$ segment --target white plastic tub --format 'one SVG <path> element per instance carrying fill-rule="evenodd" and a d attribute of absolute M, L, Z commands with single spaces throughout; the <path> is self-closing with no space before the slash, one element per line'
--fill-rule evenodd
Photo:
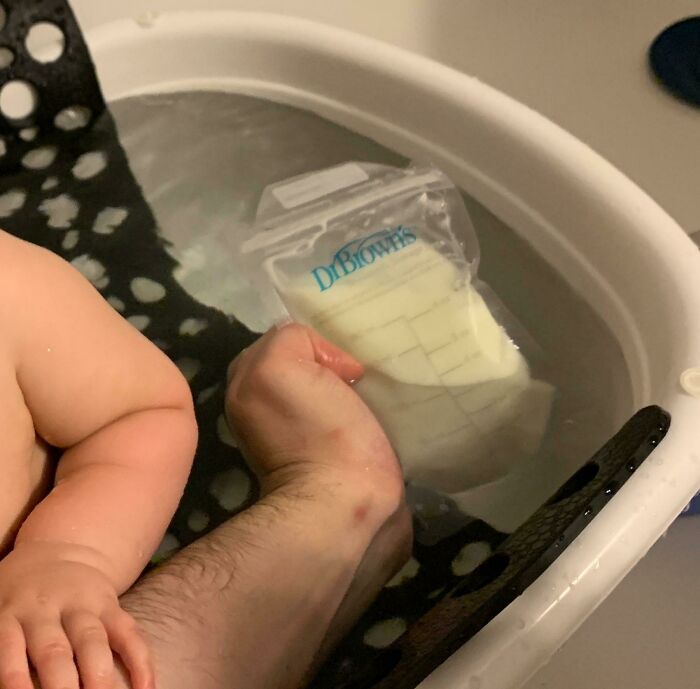
<path fill-rule="evenodd" d="M 700 363 L 700 254 L 681 229 L 641 190 L 599 156 L 554 124 L 477 80 L 401 50 L 325 26 L 275 16 L 231 13 L 162 14 L 152 22 L 121 21 L 93 29 L 88 39 L 107 100 L 140 93 L 209 88 L 261 96 L 312 110 L 406 155 L 436 162 L 464 189 L 522 235 L 602 317 L 617 338 L 624 353 L 633 387 L 634 407 L 618 409 L 620 423 L 649 402 L 658 404 L 672 414 L 672 428 L 661 446 L 559 559 L 516 601 L 420 685 L 425 689 L 506 689 L 519 686 L 560 646 L 654 543 L 700 487 L 700 400 L 683 393 L 678 381 L 683 371 Z"/>

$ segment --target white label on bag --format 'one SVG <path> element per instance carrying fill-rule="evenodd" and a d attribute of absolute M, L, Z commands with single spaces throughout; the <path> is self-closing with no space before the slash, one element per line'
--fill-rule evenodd
<path fill-rule="evenodd" d="M 345 188 L 369 180 L 368 174 L 357 164 L 348 163 L 275 188 L 271 191 L 285 209 L 291 209 Z"/>

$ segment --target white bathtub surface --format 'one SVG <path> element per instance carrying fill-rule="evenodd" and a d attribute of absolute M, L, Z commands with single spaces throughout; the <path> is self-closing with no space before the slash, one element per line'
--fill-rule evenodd
<path fill-rule="evenodd" d="M 694 689 L 700 685 L 700 663 L 698 659 L 698 640 L 700 636 L 700 515 L 678 520 L 605 602 L 558 652 L 546 667 L 527 683 L 523 689 Z"/>

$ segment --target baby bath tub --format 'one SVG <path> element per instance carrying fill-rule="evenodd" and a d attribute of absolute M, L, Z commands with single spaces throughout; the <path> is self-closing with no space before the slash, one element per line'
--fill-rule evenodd
<path fill-rule="evenodd" d="M 623 351 L 633 391 L 633 407 L 617 409 L 620 424 L 645 405 L 658 404 L 672 415 L 671 429 L 661 446 L 561 556 L 527 590 L 420 685 L 424 689 L 505 689 L 517 687 L 551 656 L 655 542 L 700 487 L 700 400 L 684 392 L 679 383 L 683 371 L 700 365 L 700 254 L 680 228 L 649 197 L 597 154 L 546 119 L 477 80 L 397 48 L 322 25 L 269 15 L 220 12 L 167 14 L 152 18 L 119 21 L 93 29 L 87 37 L 107 100 L 145 93 L 199 89 L 232 91 L 262 97 L 308 109 L 415 159 L 430 159 L 449 174 L 455 182 L 526 239 L 598 313 L 616 337 Z"/>

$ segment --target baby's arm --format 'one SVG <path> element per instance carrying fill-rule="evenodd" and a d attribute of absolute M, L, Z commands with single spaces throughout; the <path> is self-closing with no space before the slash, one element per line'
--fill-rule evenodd
<path fill-rule="evenodd" d="M 39 436 L 64 451 L 59 463 L 54 490 L 29 515 L 19 532 L 14 550 L 6 560 L 36 561 L 35 570 L 53 567 L 57 563 L 103 574 L 117 593 L 125 591 L 139 574 L 156 547 L 178 503 L 190 469 L 196 443 L 196 428 L 189 389 L 179 371 L 160 351 L 112 310 L 82 276 L 55 255 L 0 232 L 0 253 L 3 269 L 0 278 L 0 319 L 15 361 L 17 380 Z"/>

